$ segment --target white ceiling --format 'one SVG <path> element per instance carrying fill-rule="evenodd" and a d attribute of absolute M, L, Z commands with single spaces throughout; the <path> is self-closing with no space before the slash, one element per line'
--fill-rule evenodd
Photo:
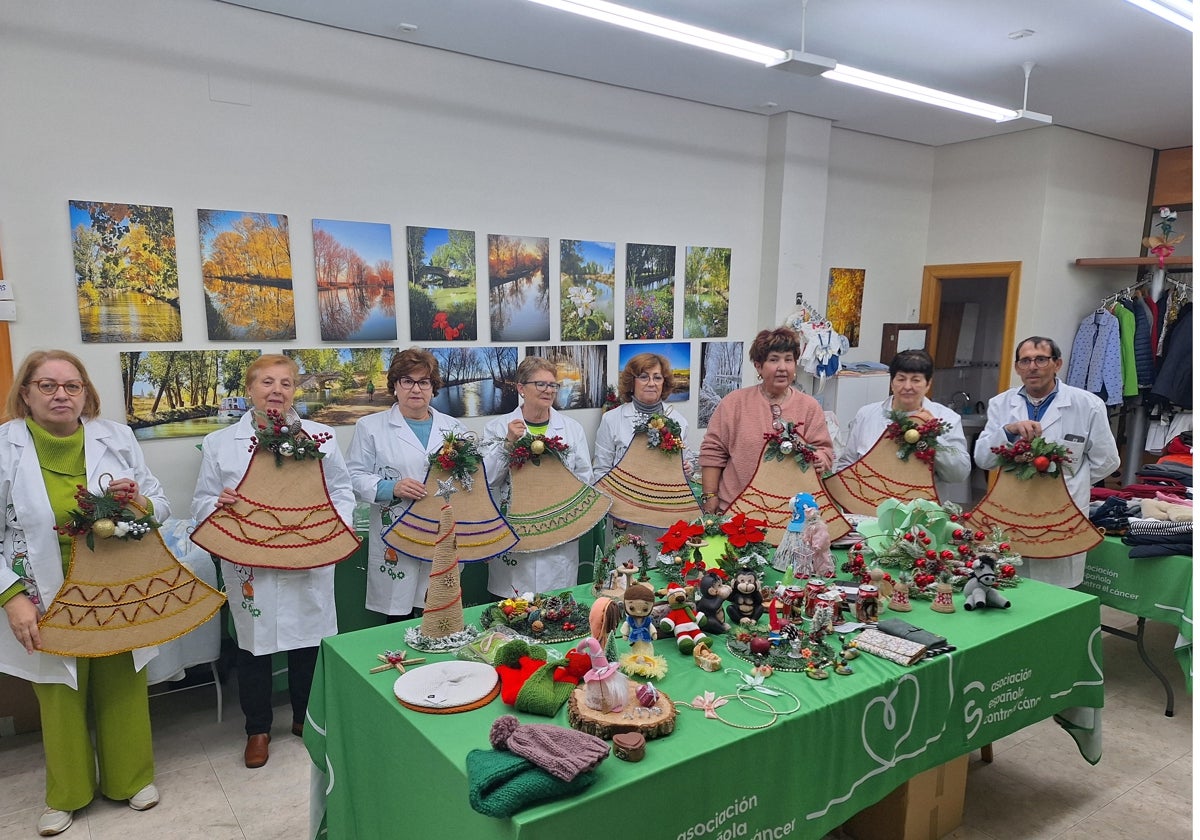
<path fill-rule="evenodd" d="M 1192 35 L 1121 0 L 809 0 L 804 49 L 849 65 L 1013 109 L 1022 107 L 1023 61 L 1034 61 L 1027 109 L 1052 115 L 1055 124 L 1156 149 L 1192 145 Z M 523 0 L 219 0 L 316 23 L 551 72 L 756 113 L 796 112 L 829 119 L 842 128 L 936 146 L 1020 130 L 1035 124 L 1000 124 L 818 78 L 809 78 L 600 23 Z M 802 0 L 623 0 L 624 5 L 782 49 L 801 50 Z M 1035 34 L 1015 41 L 1008 35 L 1025 28 Z"/>

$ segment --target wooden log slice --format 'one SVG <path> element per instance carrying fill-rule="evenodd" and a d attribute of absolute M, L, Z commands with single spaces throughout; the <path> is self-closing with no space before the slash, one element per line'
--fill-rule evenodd
<path fill-rule="evenodd" d="M 673 703 L 667 695 L 660 691 L 654 707 L 644 707 L 632 698 L 630 705 L 618 712 L 603 713 L 588 707 L 584 701 L 584 688 L 574 689 L 568 700 L 568 721 L 570 726 L 580 731 L 605 739 L 610 739 L 613 735 L 623 733 L 639 733 L 647 740 L 669 735 L 674 731 L 677 712 Z M 629 696 L 634 698 L 638 682 L 629 679 Z"/>

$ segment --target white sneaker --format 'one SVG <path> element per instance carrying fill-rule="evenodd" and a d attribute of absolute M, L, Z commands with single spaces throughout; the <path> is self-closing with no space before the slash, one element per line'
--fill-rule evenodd
<path fill-rule="evenodd" d="M 137 811 L 144 811 L 153 807 L 159 803 L 159 794 L 154 784 L 152 783 L 147 785 L 128 800 L 130 807 Z"/>
<path fill-rule="evenodd" d="M 39 836 L 51 836 L 59 834 L 65 831 L 73 824 L 73 812 L 59 810 L 47 807 L 39 819 L 37 825 Z"/>

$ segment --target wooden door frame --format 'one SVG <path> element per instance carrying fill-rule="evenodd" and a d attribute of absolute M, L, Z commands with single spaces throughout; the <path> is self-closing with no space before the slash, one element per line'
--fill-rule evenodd
<path fill-rule="evenodd" d="M 14 377 L 13 361 L 10 342 L 9 327 L 7 321 L 0 321 L 0 396 L 0 400 L 6 399 L 8 394 L 11 389 Z M 0 261 L 0 280 L 4 279 L 2 261 Z M 0 411 L 0 416 L 5 412 Z M 12 419 L 6 417 L 2 419 Z"/>
<path fill-rule="evenodd" d="M 931 325 L 929 347 L 937 346 L 943 282 L 998 277 L 1007 279 L 1005 311 L 999 374 L 998 392 L 1003 392 L 1010 387 L 1012 367 L 1007 361 L 1014 357 L 1015 332 L 1020 285 L 1021 261 L 1001 262 L 931 265 L 925 266 L 923 273 L 920 313 L 920 320 Z"/>

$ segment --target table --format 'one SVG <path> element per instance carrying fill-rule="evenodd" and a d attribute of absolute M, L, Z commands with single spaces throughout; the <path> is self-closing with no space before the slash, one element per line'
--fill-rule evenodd
<path fill-rule="evenodd" d="M 330 839 L 389 837 L 401 831 L 418 836 L 489 838 L 607 838 L 636 819 L 635 836 L 704 838 L 771 836 L 819 837 L 911 777 L 1073 706 L 1092 712 L 1104 705 L 1099 601 L 1091 596 L 1028 580 L 1011 592 L 1012 609 L 965 611 L 939 615 L 919 601 L 906 619 L 947 637 L 958 650 L 908 668 L 866 655 L 852 661 L 857 673 L 816 682 L 798 673 L 777 673 L 770 681 L 797 693 L 804 707 L 766 730 L 737 730 L 682 707 L 674 734 L 649 742 L 645 760 L 634 765 L 607 758 L 593 787 L 573 798 L 532 806 L 505 821 L 480 815 L 468 806 L 465 758 L 470 749 L 488 748 L 487 732 L 496 716 L 513 711 L 497 700 L 480 710 L 454 715 L 423 715 L 401 707 L 392 693 L 395 673 L 367 674 L 382 649 L 401 647 L 405 625 L 390 625 L 328 638 L 321 644 L 304 740 L 313 763 L 317 829 L 322 807 Z M 704 690 L 732 692 L 738 678 L 728 673 L 705 674 L 675 650 L 670 639 L 655 643 L 671 667 L 660 687 L 676 701 L 687 702 Z M 726 667 L 749 671 L 750 665 L 732 656 L 719 639 L 715 645 Z M 565 707 L 554 720 L 520 713 L 521 721 L 566 724 Z M 590 603 L 590 591 L 580 586 L 576 597 Z M 466 611 L 470 622 L 480 610 Z"/>
<path fill-rule="evenodd" d="M 1106 537 L 1102 543 L 1087 554 L 1084 582 L 1076 590 L 1097 596 L 1104 605 L 1138 616 L 1136 634 L 1105 625 L 1103 629 L 1111 634 L 1135 641 L 1141 659 L 1164 686 L 1167 696 L 1166 716 L 1173 716 L 1174 695 L 1168 680 L 1148 659 L 1144 646 L 1144 628 L 1146 619 L 1168 622 L 1179 631 L 1175 652 L 1190 693 L 1192 684 L 1192 557 L 1177 555 L 1131 559 L 1128 554 L 1129 548 L 1117 537 Z"/>

